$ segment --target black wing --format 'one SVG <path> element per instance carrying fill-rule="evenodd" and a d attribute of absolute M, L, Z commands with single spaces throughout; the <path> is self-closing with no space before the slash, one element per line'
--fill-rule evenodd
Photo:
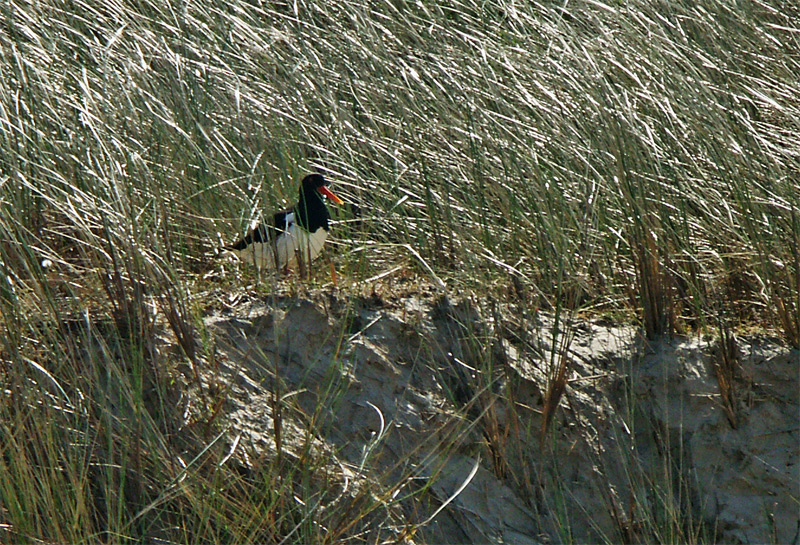
<path fill-rule="evenodd" d="M 234 244 L 226 247 L 223 249 L 240 251 L 247 249 L 252 243 L 269 243 L 274 240 L 287 229 L 287 217 L 294 209 L 287 209 L 277 212 L 273 217 L 272 225 L 262 223 L 257 226 L 244 237 Z"/>

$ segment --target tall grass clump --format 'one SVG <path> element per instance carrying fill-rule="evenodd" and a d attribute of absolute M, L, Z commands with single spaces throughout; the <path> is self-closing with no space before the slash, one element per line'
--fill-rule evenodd
<path fill-rule="evenodd" d="M 13 540 L 114 541 L 165 535 L 193 542 L 291 538 L 235 531 L 236 515 L 275 500 L 254 494 L 249 508 L 232 493 L 205 499 L 225 475 L 210 471 L 214 434 L 183 437 L 176 401 L 181 366 L 194 369 L 183 379 L 201 386 L 197 368 L 209 360 L 200 322 L 207 284 L 234 282 L 213 254 L 263 214 L 295 197 L 300 176 L 311 169 L 325 172 L 352 207 L 337 213 L 332 250 L 338 268 L 357 282 L 408 268 L 478 296 L 505 294 L 510 283 L 532 294 L 541 308 L 635 313 L 648 337 L 708 324 L 706 316 L 723 303 L 732 322 L 775 330 L 792 346 L 800 346 L 800 189 L 798 183 L 798 7 L 790 2 L 675 1 L 515 3 L 500 1 L 363 2 L 137 1 L 107 2 L 13 2 L 0 5 L 0 369 L 3 387 L 0 397 L 0 526 Z M 164 335 L 180 348 L 164 357 Z M 195 454 L 188 460 L 175 455 L 176 444 Z"/>
<path fill-rule="evenodd" d="M 797 150 L 791 134 L 797 108 L 792 7 L 751 3 L 734 12 L 724 3 L 641 3 L 508 6 L 502 3 L 325 5 L 308 2 L 283 5 L 116 3 L 95 7 L 79 3 L 71 8 L 7 6 L 4 150 L 10 184 L 26 183 L 68 196 L 74 188 L 96 198 L 95 181 L 102 175 L 128 181 L 129 190 L 108 196 L 144 222 L 157 208 L 169 237 L 164 249 L 184 267 L 201 269 L 199 257 L 245 230 L 265 210 L 295 196 L 297 177 L 308 168 L 325 170 L 360 212 L 353 238 L 371 247 L 370 276 L 400 257 L 417 261 L 404 245 L 409 244 L 456 284 L 473 287 L 512 276 L 553 296 L 561 274 L 553 263 L 566 262 L 568 281 L 584 286 L 584 305 L 637 308 L 649 336 L 702 321 L 712 291 L 741 302 L 741 318 L 781 329 L 791 343 L 796 326 Z M 33 227 L 49 213 L 35 190 L 22 198 Z"/>

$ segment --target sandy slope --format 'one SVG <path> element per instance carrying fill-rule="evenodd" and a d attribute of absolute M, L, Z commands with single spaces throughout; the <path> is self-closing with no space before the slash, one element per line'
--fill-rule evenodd
<path fill-rule="evenodd" d="M 540 446 L 539 429 L 553 318 L 523 308 L 437 295 L 432 289 L 403 297 L 344 298 L 323 293 L 245 302 L 205 318 L 217 342 L 219 370 L 207 370 L 203 378 L 231 388 L 223 418 L 232 426 L 227 439 L 243 471 L 275 455 L 272 391 L 280 387 L 283 455 L 301 457 L 307 448 L 329 469 L 319 485 L 319 501 L 333 506 L 360 501 L 381 504 L 359 523 L 370 541 L 398 536 L 406 524 L 424 522 L 477 470 L 466 488 L 412 538 L 419 543 L 513 543 L 653 541 L 683 538 L 668 533 L 669 521 L 679 519 L 683 537 L 730 543 L 793 542 L 800 518 L 798 353 L 764 340 L 740 339 L 730 411 L 725 411 L 711 363 L 715 343 L 711 339 L 675 338 L 646 343 L 633 328 L 586 322 L 575 323 L 570 381 L 547 440 Z M 309 426 L 316 430 L 312 439 L 304 435 Z"/>

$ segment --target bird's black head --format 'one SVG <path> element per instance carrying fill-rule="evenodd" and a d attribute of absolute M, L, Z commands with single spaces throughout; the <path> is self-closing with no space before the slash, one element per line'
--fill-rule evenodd
<path fill-rule="evenodd" d="M 323 194 L 337 204 L 343 204 L 343 201 L 334 194 L 326 187 L 328 183 L 321 174 L 309 174 L 301 182 L 300 198 L 295 210 L 298 216 L 298 220 L 299 224 L 310 232 L 315 232 L 320 226 L 328 231 L 328 221 L 330 217 L 329 212 L 322 198 Z"/>
<path fill-rule="evenodd" d="M 320 174 L 311 174 L 304 177 L 301 183 L 300 196 L 300 202 L 309 202 L 318 201 L 322 203 L 321 195 L 325 196 L 333 202 L 339 205 L 345 204 L 342 200 L 329 190 L 327 186 L 329 182 Z"/>
<path fill-rule="evenodd" d="M 309 174 L 303 178 L 302 183 L 301 192 L 309 195 L 317 191 L 321 187 L 326 186 L 329 182 L 320 174 Z"/>

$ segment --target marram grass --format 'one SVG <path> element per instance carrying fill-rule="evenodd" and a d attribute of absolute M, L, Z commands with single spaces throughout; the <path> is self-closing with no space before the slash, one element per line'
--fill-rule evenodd
<path fill-rule="evenodd" d="M 279 496 L 197 496 L 220 476 L 191 471 L 196 488 L 156 487 L 186 477 L 165 452 L 172 390 L 167 372 L 152 368 L 158 329 L 147 306 L 155 295 L 188 362 L 201 356 L 203 292 L 212 284 L 235 285 L 236 277 L 222 280 L 214 249 L 240 235 L 264 210 L 287 204 L 304 172 L 321 169 L 351 206 L 338 210 L 330 252 L 341 275 L 355 282 L 410 268 L 454 290 L 497 297 L 527 293 L 533 305 L 562 312 L 634 312 L 649 336 L 725 323 L 769 329 L 797 348 L 800 341 L 800 192 L 796 119 L 800 118 L 798 7 L 791 2 L 659 1 L 541 3 L 489 2 L 264 2 L 233 0 L 225 2 L 11 2 L 0 7 L 0 294 L 3 390 L 0 401 L 0 525 L 19 539 L 65 542 L 137 540 L 157 527 L 173 528 L 168 539 L 198 542 L 313 539 L 313 526 L 277 519 L 274 528 L 304 528 L 266 537 L 240 519 L 285 500 Z"/>

